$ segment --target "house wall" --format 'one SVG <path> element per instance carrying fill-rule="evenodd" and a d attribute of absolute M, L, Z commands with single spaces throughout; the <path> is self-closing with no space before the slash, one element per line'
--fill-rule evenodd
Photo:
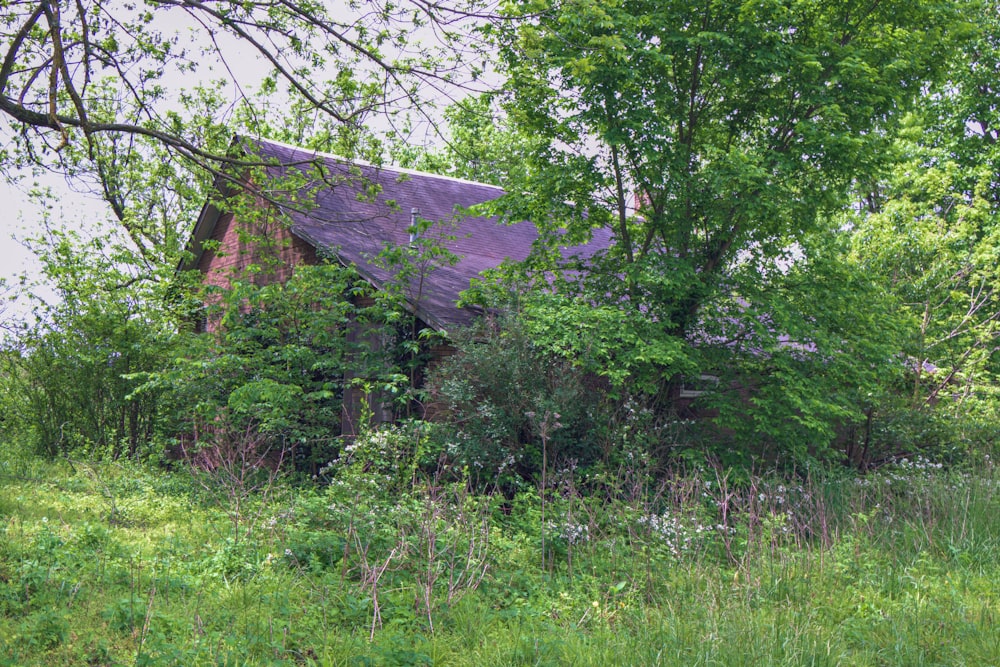
<path fill-rule="evenodd" d="M 219 217 L 208 243 L 210 247 L 203 251 L 196 268 L 204 275 L 204 285 L 226 289 L 234 280 L 252 279 L 255 284 L 262 285 L 286 281 L 291 277 L 295 267 L 302 264 L 314 264 L 318 261 L 315 248 L 292 233 L 285 225 L 265 220 L 252 226 L 243 224 L 231 213 L 225 213 Z M 214 332 L 219 323 L 210 319 L 205 324 L 206 331 Z"/>
<path fill-rule="evenodd" d="M 315 248 L 295 235 L 283 224 L 263 222 L 251 226 L 241 224 L 231 212 L 221 215 L 210 238 L 217 248 L 206 250 L 199 260 L 197 267 L 205 276 L 205 284 L 221 287 L 227 287 L 232 279 L 247 278 L 247 268 L 253 265 L 262 269 L 252 274 L 256 283 L 263 284 L 286 281 L 291 277 L 294 267 L 300 264 L 314 264 L 318 261 Z"/>
<path fill-rule="evenodd" d="M 422 418 L 431 421 L 447 419 L 449 415 L 449 409 L 442 400 L 440 396 L 436 394 L 429 396 L 422 406 L 423 413 Z M 438 366 L 456 353 L 456 349 L 453 345 L 447 344 L 438 344 L 429 349 L 430 359 L 424 372 L 424 376 L 434 371 Z"/>
<path fill-rule="evenodd" d="M 252 279 L 255 284 L 262 285 L 286 281 L 291 278 L 296 266 L 315 264 L 319 262 L 315 247 L 293 234 L 285 225 L 265 221 L 251 226 L 243 224 L 232 212 L 220 215 L 209 241 L 210 249 L 205 249 L 196 266 L 204 276 L 204 284 L 225 289 L 235 280 Z M 385 397 L 364 394 L 358 387 L 347 387 L 344 396 L 342 421 L 343 434 L 349 436 L 356 434 L 362 415 L 362 402 L 366 403 L 376 424 L 392 420 Z M 455 349 L 449 345 L 436 345 L 431 352 L 431 365 L 451 355 Z M 372 337 L 370 333 L 360 327 L 350 334 L 356 341 Z M 219 323 L 210 319 L 203 325 L 207 332 L 215 332 Z M 372 297 L 360 297 L 357 306 L 366 307 L 374 304 Z M 345 378 L 348 382 L 355 376 L 348 372 Z M 374 345 L 378 342 L 372 338 L 370 344 Z M 437 411 L 429 408 L 429 414 Z"/>

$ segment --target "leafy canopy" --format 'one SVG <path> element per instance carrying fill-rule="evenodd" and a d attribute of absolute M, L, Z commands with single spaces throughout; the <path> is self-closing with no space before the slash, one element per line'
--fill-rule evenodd
<path fill-rule="evenodd" d="M 498 35 L 506 83 L 506 110 L 523 133 L 536 138 L 529 176 L 502 204 L 511 216 L 531 219 L 550 231 L 564 230 L 573 238 L 585 237 L 591 227 L 612 227 L 616 242 L 608 272 L 625 280 L 611 279 L 605 287 L 635 307 L 649 309 L 672 335 L 690 334 L 702 304 L 728 285 L 738 264 L 751 264 L 763 272 L 787 260 L 790 246 L 815 227 L 819 214 L 837 204 L 853 179 L 875 168 L 900 116 L 943 67 L 949 40 L 964 29 L 955 2 L 826 2 L 788 0 L 687 2 L 570 0 L 509 3 L 508 13 L 533 17 Z"/>

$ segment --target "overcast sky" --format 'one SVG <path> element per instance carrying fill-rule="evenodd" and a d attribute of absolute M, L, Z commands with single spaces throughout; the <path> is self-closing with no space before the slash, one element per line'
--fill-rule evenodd
<path fill-rule="evenodd" d="M 14 187 L 0 180 L 0 217 L 3 221 L 0 229 L 0 277 L 10 283 L 25 270 L 34 273 L 38 263 L 32 254 L 20 242 L 39 231 L 42 218 L 40 210 L 31 202 L 23 189 L 24 185 Z"/>
<path fill-rule="evenodd" d="M 0 278 L 5 278 L 9 281 L 14 275 L 26 267 L 28 260 L 26 251 L 12 238 L 18 231 L 21 226 L 22 210 L 25 204 L 22 194 L 5 183 L 0 183 L 0 208 L 3 212 L 3 234 L 0 238 Z"/>
<path fill-rule="evenodd" d="M 28 177 L 16 187 L 0 180 L 0 278 L 7 282 L 8 287 L 18 285 L 23 274 L 33 283 L 40 282 L 42 278 L 39 260 L 23 245 L 26 239 L 38 236 L 44 232 L 44 214 L 26 193 L 35 181 Z M 60 202 L 51 213 L 50 220 L 54 225 L 69 225 L 82 232 L 93 228 L 94 224 L 106 218 L 104 206 L 97 198 L 72 191 L 61 176 L 52 175 L 44 183 L 59 194 Z M 12 303 L 6 299 L 13 295 L 12 291 L 0 288 L 0 336 L 13 323 L 23 319 L 30 310 L 30 304 L 24 301 Z M 42 286 L 32 290 L 47 300 L 55 299 L 53 291 Z"/>
<path fill-rule="evenodd" d="M 38 260 L 23 245 L 23 241 L 43 231 L 42 223 L 44 216 L 39 208 L 26 193 L 38 180 L 28 176 L 13 186 L 0 180 L 0 279 L 16 284 L 21 274 L 27 273 L 31 279 L 41 279 Z M 50 213 L 51 223 L 57 227 L 65 225 L 79 231 L 101 227 L 99 223 L 109 220 L 107 205 L 94 196 L 72 190 L 62 176 L 54 174 L 45 178 L 41 184 L 50 188 L 56 195 L 60 205 Z M 219 35 L 218 40 L 226 47 L 232 59 L 227 65 L 207 63 L 197 75 L 207 80 L 218 76 L 220 71 L 231 72 L 242 79 L 249 87 L 255 85 L 266 70 L 254 54 L 250 54 L 239 44 Z M 182 12 L 171 12 L 163 15 L 169 20 L 178 22 L 174 25 L 168 24 L 161 19 L 156 27 L 167 34 L 173 32 L 182 33 L 193 27 Z M 20 317 L 24 309 L 6 307 L 0 302 L 0 317 L 7 320 Z M 0 123 L 0 141 L 5 140 L 4 133 L 12 131 L 8 123 Z M 178 88 L 199 83 L 197 78 L 192 81 L 185 81 Z"/>

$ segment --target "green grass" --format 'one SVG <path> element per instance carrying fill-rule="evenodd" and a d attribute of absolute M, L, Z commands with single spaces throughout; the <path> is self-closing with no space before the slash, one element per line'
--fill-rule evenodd
<path fill-rule="evenodd" d="M 16 468 L 0 465 L 0 665 L 43 665 L 1000 665 L 997 585 L 1000 573 L 1000 479 L 991 466 L 963 472 L 937 469 L 919 461 L 859 479 L 831 474 L 799 481 L 757 477 L 737 487 L 713 472 L 677 478 L 669 486 L 588 497 L 566 484 L 551 494 L 546 512 L 546 556 L 543 567 L 538 493 L 529 491 L 510 502 L 468 495 L 461 486 L 425 488 L 390 497 L 377 480 L 350 474 L 325 488 L 279 486 L 243 505 L 239 515 L 190 475 L 116 464 L 23 464 Z"/>

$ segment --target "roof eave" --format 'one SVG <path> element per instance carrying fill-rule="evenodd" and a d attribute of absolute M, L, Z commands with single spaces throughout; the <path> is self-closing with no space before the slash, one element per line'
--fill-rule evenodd
<path fill-rule="evenodd" d="M 222 214 L 221 210 L 210 201 L 207 201 L 203 207 L 187 245 L 185 252 L 178 264 L 177 273 L 196 269 L 204 252 L 204 242 L 210 238 L 214 232 L 217 223 Z"/>

